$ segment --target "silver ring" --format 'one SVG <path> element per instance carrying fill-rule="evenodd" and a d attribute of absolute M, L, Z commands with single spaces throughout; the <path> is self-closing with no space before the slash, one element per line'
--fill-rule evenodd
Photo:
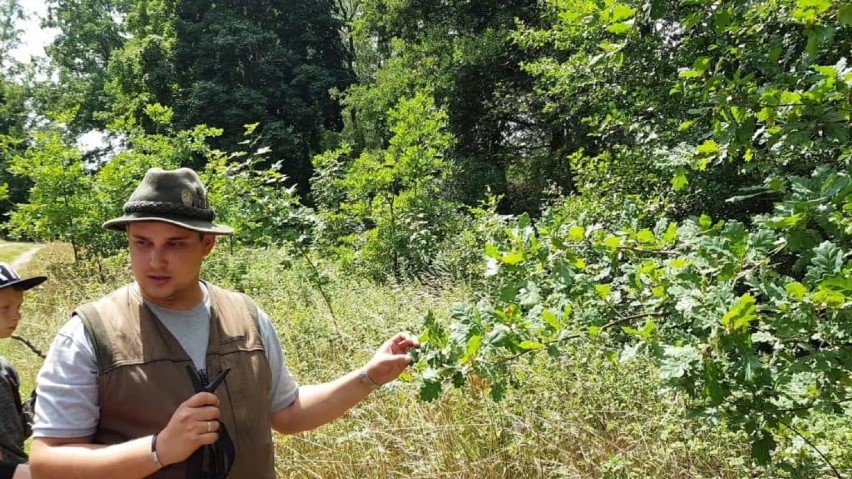
<path fill-rule="evenodd" d="M 208 421 L 206 422 L 207 426 L 207 433 L 213 432 L 212 431 L 212 421 Z"/>

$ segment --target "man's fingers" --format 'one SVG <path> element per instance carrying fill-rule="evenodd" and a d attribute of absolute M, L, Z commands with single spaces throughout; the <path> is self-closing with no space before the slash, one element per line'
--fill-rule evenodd
<path fill-rule="evenodd" d="M 200 434 L 211 434 L 213 433 L 218 434 L 220 428 L 220 424 L 218 420 L 209 420 L 205 421 L 198 421 L 198 429 Z"/>
<path fill-rule="evenodd" d="M 218 397 L 214 394 L 205 392 L 200 392 L 202 393 L 197 393 L 192 396 L 182 404 L 189 407 L 198 407 L 211 406 L 218 407 L 219 403 Z"/>
<path fill-rule="evenodd" d="M 389 346 L 388 350 L 394 354 L 398 354 L 403 353 L 409 349 L 419 347 L 419 343 L 407 332 L 400 332 L 388 341 L 387 345 Z"/>

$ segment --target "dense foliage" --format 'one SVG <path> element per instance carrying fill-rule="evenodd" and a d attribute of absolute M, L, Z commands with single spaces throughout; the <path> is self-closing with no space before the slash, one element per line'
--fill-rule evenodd
<path fill-rule="evenodd" d="M 47 25 L 62 29 L 49 51 L 52 62 L 49 69 L 59 81 L 42 85 L 43 113 L 66 123 L 78 133 L 93 129 L 124 133 L 137 127 L 154 134 L 159 126 L 145 115 L 146 105 L 158 103 L 173 109 L 175 127 L 186 131 L 202 124 L 223 129 L 220 135 L 210 141 L 218 148 L 235 151 L 242 139 L 243 124 L 259 123 L 267 146 L 272 149 L 267 166 L 280 161 L 279 168 L 306 191 L 312 171 L 310 157 L 322 151 L 326 132 L 340 129 L 340 107 L 331 92 L 345 89 L 353 80 L 339 36 L 340 22 L 333 15 L 333 6 L 328 0 L 229 2 L 158 0 L 154 1 L 51 0 Z M 208 159 L 202 156 L 186 159 L 188 165 L 202 169 Z"/>

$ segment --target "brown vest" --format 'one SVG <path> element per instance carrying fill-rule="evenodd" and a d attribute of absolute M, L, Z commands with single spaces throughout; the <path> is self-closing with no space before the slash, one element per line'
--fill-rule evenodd
<path fill-rule="evenodd" d="M 185 365 L 195 370 L 192 361 L 174 337 L 143 302 L 135 287 L 125 286 L 96 302 L 85 305 L 76 312 L 81 318 L 91 339 L 98 363 L 98 380 L 100 404 L 100 419 L 92 442 L 100 444 L 115 444 L 156 433 L 164 428 L 179 405 L 195 393 Z M 210 333 L 206 357 L 208 377 L 213 378 L 227 366 L 232 370 L 215 392 L 220 400 L 221 420 L 228 429 L 237 452 L 229 477 L 236 479 L 275 479 L 274 462 L 268 399 L 271 387 L 271 374 L 257 322 L 257 307 L 248 297 L 208 284 L 212 307 Z M 187 479 L 187 462 L 167 466 L 149 477 L 159 479 Z"/>

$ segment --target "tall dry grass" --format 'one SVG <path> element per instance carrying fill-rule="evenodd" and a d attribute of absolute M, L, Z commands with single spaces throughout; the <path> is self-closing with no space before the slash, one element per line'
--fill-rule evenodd
<path fill-rule="evenodd" d="M 562 358 L 534 357 L 516 364 L 520 386 L 510 390 L 504 402 L 493 403 L 482 385 L 474 384 L 462 391 L 449 391 L 434 403 L 420 403 L 416 382 L 399 381 L 380 390 L 342 418 L 315 431 L 292 436 L 276 435 L 277 475 L 283 478 L 618 478 L 649 477 L 684 478 L 747 478 L 751 473 L 744 459 L 748 451 L 740 438 L 687 417 L 682 399 L 660 391 L 649 364 L 614 364 L 605 351 L 592 345 L 569 350 Z M 438 290 L 415 284 L 379 285 L 348 277 L 328 266 L 321 268 L 322 277 L 318 279 L 302 259 L 281 250 L 230 251 L 224 247 L 209 259 L 203 275 L 215 283 L 249 292 L 276 323 L 290 370 L 303 385 L 328 380 L 365 363 L 382 340 L 400 329 L 419 332 L 423 315 L 428 309 L 445 318 L 453 304 L 471 295 L 463 289 Z M 45 349 L 74 308 L 131 279 L 123 257 L 100 264 L 71 264 L 71 250 L 54 244 L 42 249 L 25 270 L 30 274 L 48 273 L 50 281 L 28 296 L 19 333 Z M 18 342 L 2 341 L 0 351 L 19 367 L 25 392 L 30 389 L 41 361 Z"/>

